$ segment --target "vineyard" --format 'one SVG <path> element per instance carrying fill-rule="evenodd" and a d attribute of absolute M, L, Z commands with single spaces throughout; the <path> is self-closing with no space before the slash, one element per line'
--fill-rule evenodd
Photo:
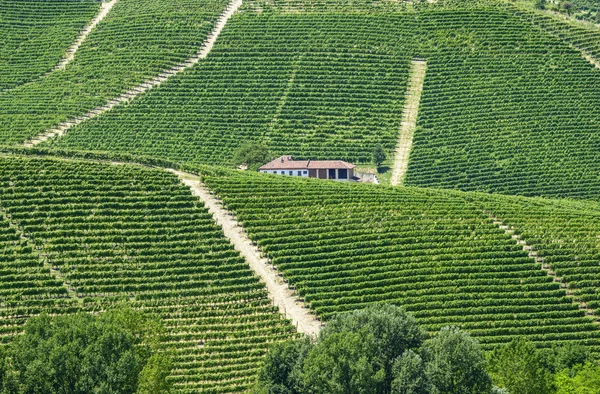
<path fill-rule="evenodd" d="M 564 288 L 545 273 L 512 237 L 499 228 L 471 194 L 472 202 L 468 204 L 463 195 L 430 189 L 394 188 L 328 183 L 240 173 L 215 173 L 205 169 L 204 180 L 222 199 L 226 207 L 235 213 L 250 236 L 271 259 L 273 263 L 316 313 L 327 320 L 336 313 L 360 308 L 372 303 L 388 302 L 402 305 L 414 314 L 424 326 L 433 332 L 450 323 L 465 328 L 488 349 L 522 334 L 542 346 L 569 341 L 586 344 L 596 351 L 600 350 L 600 332 L 597 325 L 568 298 Z M 593 290 L 594 284 L 590 283 L 587 290 Z"/>
<path fill-rule="evenodd" d="M 2 41 L 0 48 L 0 94 L 4 91 L 30 81 L 49 71 L 58 64 L 65 51 L 74 40 L 79 31 L 98 11 L 98 5 L 90 0 L 82 2 L 75 2 L 67 0 L 61 0 L 49 2 L 39 0 L 31 1 L 7 0 L 2 2 L 0 9 L 0 34 Z"/>
<path fill-rule="evenodd" d="M 163 158 L 181 163 L 230 165 L 235 148 L 248 141 L 268 145 L 273 155 L 290 154 L 298 158 L 317 159 L 337 158 L 361 164 L 370 162 L 373 147 L 380 143 L 392 158 L 398 136 L 411 58 L 427 58 L 428 67 L 406 180 L 407 185 L 450 188 L 532 196 L 595 198 L 600 187 L 597 124 L 599 105 L 597 93 L 600 74 L 566 38 L 540 30 L 539 23 L 526 22 L 524 11 L 504 6 L 494 10 L 485 7 L 463 11 L 426 6 L 424 10 L 387 15 L 260 13 L 244 12 L 229 23 L 208 60 L 175 77 L 127 106 L 122 106 L 71 129 L 64 137 L 50 142 L 62 148 L 135 153 Z"/>
<path fill-rule="evenodd" d="M 291 337 L 294 327 L 282 319 L 267 297 L 264 287 L 252 274 L 246 263 L 232 247 L 206 211 L 175 176 L 164 171 L 127 166 L 29 158 L 0 158 L 0 204 L 3 214 L 0 230 L 2 257 L 0 305 L 2 339 L 7 340 L 18 331 L 28 316 L 44 311 L 51 313 L 67 313 L 79 310 L 100 311 L 117 302 L 128 302 L 135 307 L 160 316 L 170 331 L 164 347 L 174 355 L 175 368 L 171 378 L 179 392 L 239 392 L 247 388 L 269 343 Z"/>
<path fill-rule="evenodd" d="M 270 346 L 305 332 L 315 332 L 339 313 L 381 303 L 403 305 L 430 334 L 450 324 L 467 330 L 488 352 L 521 336 L 544 348 L 565 344 L 580 344 L 597 356 L 600 352 L 600 32 L 597 26 L 534 9 L 527 1 L 483 0 L 119 0 L 107 6 L 91 0 L 0 0 L 0 275 L 0 346 L 8 345 L 22 330 L 29 317 L 41 314 L 101 313 L 121 302 L 159 317 L 169 332 L 160 347 L 175 361 L 170 378 L 176 393 L 240 393 L 252 386 Z M 398 187 L 304 179 L 233 170 L 240 147 L 249 146 L 271 156 L 290 155 L 299 160 L 344 160 L 380 174 L 382 183 L 402 184 Z M 372 159 L 380 144 L 387 156 L 376 170 Z"/>
<path fill-rule="evenodd" d="M 220 37 L 208 60 L 171 79 L 130 105 L 118 108 L 74 128 L 55 142 L 58 146 L 90 150 L 129 152 L 166 158 L 177 162 L 230 164 L 232 153 L 242 142 L 257 141 L 266 144 L 277 154 L 293 154 L 296 158 L 323 159 L 334 157 L 351 161 L 368 162 L 373 148 L 379 142 L 392 152 L 396 142 L 410 62 L 404 47 L 412 35 L 413 19 L 400 16 L 395 18 L 343 16 L 320 17 L 270 16 L 259 17 L 245 15 L 231 21 Z M 388 32 L 398 25 L 404 26 L 397 36 L 389 36 Z"/>
<path fill-rule="evenodd" d="M 600 84 L 600 72 L 582 57 L 580 52 L 548 35 L 534 31 L 519 20 L 506 15 L 479 15 L 453 12 L 426 19 L 423 24 L 436 28 L 442 25 L 457 32 L 457 39 L 464 44 L 461 51 L 452 50 L 453 41 L 437 41 L 440 51 L 428 59 L 428 68 L 406 181 L 407 185 L 452 188 L 509 194 L 534 195 L 596 199 L 600 185 L 598 117 L 600 105 L 597 89 Z"/>
<path fill-rule="evenodd" d="M 51 73 L 43 78 L 0 95 L 0 143 L 9 144 L 21 143 L 64 121 L 78 117 L 95 108 L 104 105 L 111 99 L 191 57 L 196 53 L 227 3 L 223 0 L 191 0 L 167 2 L 156 0 L 119 0 L 109 13 L 88 36 L 79 49 L 73 61 L 69 63 L 64 71 Z"/>
<path fill-rule="evenodd" d="M 491 198 L 485 195 L 477 195 L 476 204 L 502 218 L 504 223 L 512 227 L 516 233 L 537 251 L 547 266 L 571 288 L 570 292 L 575 298 L 594 310 L 600 309 L 600 285 L 599 279 L 600 268 L 598 261 L 600 254 L 600 245 L 597 240 L 600 229 L 600 205 L 595 203 L 557 200 L 553 201 L 542 199 L 529 199 L 498 196 Z"/>

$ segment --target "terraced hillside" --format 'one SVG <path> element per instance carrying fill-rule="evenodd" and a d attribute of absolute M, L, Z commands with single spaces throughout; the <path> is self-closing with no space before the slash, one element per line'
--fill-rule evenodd
<path fill-rule="evenodd" d="M 311 319 L 313 333 L 321 324 L 302 305 L 326 321 L 338 313 L 384 302 L 405 306 L 432 333 L 447 325 L 458 325 L 473 334 L 487 351 L 522 335 L 542 347 L 577 342 L 600 354 L 600 202 L 600 89 L 599 32 L 500 0 L 377 1 L 365 0 L 247 0 L 242 4 L 220 0 L 119 0 L 84 40 L 64 70 L 52 70 L 83 25 L 97 14 L 99 6 L 90 1 L 17 2 L 0 0 L 0 33 L 11 30 L 0 55 L 0 343 L 6 344 L 20 332 L 28 317 L 42 313 L 101 312 L 121 301 L 159 316 L 169 330 L 162 348 L 172 354 L 176 365 L 170 378 L 178 393 L 228 393 L 245 391 L 254 381 L 269 344 L 298 335 L 272 304 L 273 288 L 284 289 L 287 300 Z M 399 151 L 409 155 L 405 187 L 347 184 L 230 170 L 236 149 L 247 141 L 266 145 L 273 156 L 283 154 L 300 159 L 341 159 L 368 166 L 375 145 L 382 144 L 392 165 L 399 140 L 408 142 Z M 418 113 L 415 129 L 409 116 L 411 138 L 399 138 L 404 112 Z M 252 273 L 257 264 L 273 276 L 275 285 L 267 287 Z M 411 63 L 420 63 L 420 77 L 409 87 Z M 179 171 L 185 184 L 165 168 L 198 172 L 201 179 Z M 122 163 L 129 160 L 165 166 L 153 168 Z M 209 203 L 210 212 L 188 188 Z M 231 246 L 232 228 L 241 236 Z M 264 262 L 261 252 L 270 259 L 277 272 Z M 570 197 L 578 200 L 551 200 L 546 197 Z M 289 297 L 290 287 L 300 299 Z"/>
<path fill-rule="evenodd" d="M 534 249 L 548 267 L 570 287 L 569 292 L 577 299 L 596 311 L 600 308 L 600 290 L 599 273 L 600 245 L 598 241 L 600 232 L 600 205 L 596 203 L 565 200 L 555 200 L 519 198 L 479 194 L 475 197 L 469 196 L 472 201 L 486 211 L 502 219 L 503 223 L 511 228 Z"/>
<path fill-rule="evenodd" d="M 378 187 L 296 179 L 280 176 L 222 172 L 218 174 L 205 169 L 204 181 L 222 198 L 226 207 L 235 213 L 246 230 L 315 312 L 326 320 L 336 313 L 360 308 L 373 303 L 385 302 L 403 305 L 431 332 L 451 323 L 465 328 L 488 349 L 522 335 L 542 346 L 571 341 L 589 345 L 596 353 L 600 348 L 600 333 L 597 323 L 584 316 L 584 311 L 568 297 L 564 288 L 543 270 L 521 245 L 497 225 L 480 205 L 476 195 L 453 193 L 428 189 Z M 534 217 L 540 221 L 528 229 L 525 239 L 546 255 L 552 256 L 554 251 L 541 246 L 551 241 L 541 219 L 552 204 L 548 203 Z M 561 261 L 564 267 L 577 263 L 564 254 Z M 573 232 L 564 234 L 564 243 L 575 242 L 568 238 L 582 236 Z M 511 201 L 489 197 L 489 209 L 496 208 L 490 204 Z M 586 284 L 587 293 L 598 290 L 594 281 Z M 531 212 L 531 204 L 518 205 Z M 556 260 L 548 258 L 547 262 L 553 267 Z M 584 284 L 576 279 L 575 286 Z M 498 210 L 499 217 L 506 211 Z"/>
<path fill-rule="evenodd" d="M 284 153 L 311 159 L 341 158 L 361 162 L 370 161 L 371 150 L 379 142 L 390 151 L 394 149 L 400 124 L 404 93 L 406 88 L 410 58 L 407 52 L 415 26 L 414 18 L 403 15 L 387 18 L 380 16 L 279 16 L 268 14 L 261 16 L 245 14 L 231 20 L 206 62 L 199 63 L 188 72 L 176 76 L 130 105 L 118 108 L 72 129 L 55 143 L 61 147 L 134 153 L 161 157 L 180 162 L 230 164 L 233 150 L 244 142 L 257 141 L 267 144 L 275 154 Z"/>
<path fill-rule="evenodd" d="M 233 248 L 207 212 L 175 176 L 164 171 L 128 166 L 45 159 L 2 157 L 0 161 L 0 205 L 3 215 L 0 224 L 0 243 L 2 250 L 0 321 L 2 340 L 7 341 L 20 330 L 27 317 L 43 311 L 62 314 L 78 311 L 100 311 L 117 302 L 125 302 L 159 316 L 169 329 L 164 348 L 173 354 L 175 367 L 171 378 L 179 392 L 241 392 L 251 383 L 269 343 L 291 337 L 294 327 L 282 319 L 267 297 L 264 287 L 251 272 L 247 264 Z"/>
<path fill-rule="evenodd" d="M 53 73 L 32 83 L 0 95 L 0 143 L 17 144 L 35 136 L 60 123 L 83 115 L 94 108 L 105 105 L 111 99 L 155 76 L 183 62 L 197 53 L 216 21 L 227 5 L 226 0 L 183 0 L 165 2 L 156 0 L 119 0 L 109 13 L 89 35 L 80 47 L 73 61 L 69 63 L 64 71 Z"/>
<path fill-rule="evenodd" d="M 98 11 L 99 5 L 91 0 L 74 2 L 69 0 L 59 0 L 50 2 L 38 0 L 31 1 L 3 0 L 0 9 L 0 34 L 2 41 L 0 48 L 0 94 L 5 90 L 30 81 L 48 72 L 58 64 L 67 49 L 75 39 L 80 30 Z"/>
<path fill-rule="evenodd" d="M 257 141 L 268 145 L 274 155 L 287 154 L 310 159 L 339 158 L 358 163 L 369 162 L 374 145 L 381 143 L 392 156 L 399 132 L 410 57 L 426 58 L 428 67 L 406 180 L 408 185 L 544 196 L 596 198 L 600 185 L 598 117 L 600 73 L 570 43 L 540 29 L 537 23 L 526 22 L 517 9 L 502 5 L 495 8 L 487 6 L 463 11 L 432 6 L 391 15 L 360 16 L 328 13 L 285 14 L 253 12 L 250 6 L 230 22 L 209 59 L 128 106 L 124 106 L 74 128 L 54 143 L 58 146 L 78 149 L 132 152 L 188 163 L 231 164 L 232 151 L 243 142 Z"/>
<path fill-rule="evenodd" d="M 428 68 L 411 159 L 405 184 L 513 194 L 589 198 L 597 198 L 600 185 L 598 148 L 600 143 L 597 124 L 600 103 L 597 91 L 600 84 L 600 71 L 583 59 L 580 52 L 542 33 L 536 34 L 517 19 L 488 16 L 489 23 L 483 14 L 475 18 L 465 13 L 454 12 L 445 15 L 443 25 L 450 29 L 463 31 L 465 24 L 471 24 L 470 29 L 487 32 L 488 41 L 486 46 L 463 46 L 461 51 L 440 51 L 428 60 Z M 439 30 L 440 18 L 423 23 Z M 496 29 L 488 28 L 495 23 Z"/>

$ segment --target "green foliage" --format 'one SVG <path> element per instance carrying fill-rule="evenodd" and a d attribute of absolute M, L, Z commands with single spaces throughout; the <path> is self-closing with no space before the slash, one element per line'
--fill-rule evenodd
<path fill-rule="evenodd" d="M 30 319 L 26 324 L 24 334 L 16 338 L 9 346 L 4 361 L 6 366 L 4 376 L 8 376 L 1 389 L 10 392 L 17 386 L 15 393 L 115 393 L 136 393 L 140 374 L 150 360 L 155 360 L 159 357 L 156 345 L 159 341 L 156 337 L 161 330 L 159 322 L 151 320 L 129 308 L 121 307 L 96 317 L 86 314 L 80 314 L 51 318 L 45 314 Z M 170 372 L 170 364 L 164 356 L 160 356 L 166 361 L 160 364 L 153 363 L 152 367 L 156 370 L 157 386 L 171 390 L 166 378 Z"/>
<path fill-rule="evenodd" d="M 255 143 L 245 143 L 235 150 L 233 161 L 236 166 L 245 165 L 247 166 L 249 170 L 257 170 L 262 165 L 271 160 L 271 156 L 267 147 L 263 145 Z"/>
<path fill-rule="evenodd" d="M 543 366 L 552 373 L 557 373 L 566 370 L 570 370 L 575 367 L 585 364 L 591 358 L 589 348 L 588 348 L 581 344 L 573 343 L 566 343 L 559 346 L 554 346 L 550 348 L 540 349 L 542 360 L 543 358 Z"/>
<path fill-rule="evenodd" d="M 383 393 L 390 386 L 392 377 L 392 367 L 395 359 L 410 349 L 418 348 L 426 337 L 426 333 L 417 323 L 414 317 L 403 309 L 387 304 L 381 304 L 339 315 L 326 326 L 320 333 L 320 337 L 324 339 L 333 334 L 348 332 L 364 332 L 365 339 L 371 334 L 374 342 L 374 348 L 367 354 L 372 358 L 373 370 L 383 368 L 385 378 L 375 386 L 377 393 Z"/>
<path fill-rule="evenodd" d="M 303 383 L 302 368 L 306 356 L 312 347 L 312 343 L 308 337 L 296 340 L 292 340 L 278 344 L 272 346 L 266 356 L 258 377 L 259 382 L 255 388 L 256 393 L 266 393 L 273 394 L 277 393 L 286 394 L 300 394 Z"/>
<path fill-rule="evenodd" d="M 546 4 L 547 0 L 535 0 L 535 8 L 537 9 L 544 10 L 546 8 Z"/>
<path fill-rule="evenodd" d="M 0 198 L 3 210 L 0 219 L 0 328 L 0 343 L 6 343 L 22 331 L 25 318 L 45 311 L 54 316 L 70 315 L 79 311 L 90 313 L 108 310 L 123 299 L 134 308 L 151 312 L 165 322 L 166 335 L 152 335 L 153 340 L 160 340 L 160 347 L 172 355 L 175 372 L 168 377 L 176 393 L 205 391 L 223 393 L 244 391 L 249 387 L 269 345 L 290 338 L 294 329 L 271 304 L 262 285 L 214 222 L 212 216 L 174 175 L 162 170 L 136 166 L 34 157 L 4 157 L 0 158 Z M 152 358 L 141 372 L 141 387 L 149 393 L 160 386 L 163 360 Z M 131 316 L 119 323 L 126 328 L 143 324 Z M 43 264 L 46 259 L 61 273 L 60 279 Z M 90 368 L 102 361 L 90 359 Z M 28 241 L 23 240 L 21 231 L 26 232 Z M 133 360 L 127 367 L 135 367 Z"/>
<path fill-rule="evenodd" d="M 508 344 L 493 351 L 490 356 L 490 370 L 495 383 L 502 387 L 505 387 L 510 393 L 531 394 L 551 394 L 553 391 L 553 376 L 548 370 L 544 368 L 544 361 L 541 353 L 534 344 L 523 338 L 517 338 Z"/>
<path fill-rule="evenodd" d="M 600 367 L 599 365 L 590 362 L 579 366 L 572 371 L 564 370 L 556 375 L 556 390 L 555 394 L 600 394 Z"/>
<path fill-rule="evenodd" d="M 364 309 L 338 315 L 323 329 L 315 342 L 302 339 L 271 348 L 261 372 L 254 392 L 264 394 L 284 393 L 289 394 L 386 394 L 489 393 L 491 389 L 490 379 L 485 370 L 485 359 L 477 343 L 466 334 L 456 329 L 444 328 L 436 337 L 423 342 L 425 334 L 412 316 L 400 308 L 390 305 L 375 305 Z M 425 361 L 421 359 L 420 353 L 424 353 Z"/>
<path fill-rule="evenodd" d="M 138 386 L 136 394 L 168 394 L 172 392 L 172 385 L 168 380 L 169 373 L 172 368 L 172 363 L 171 359 L 164 356 L 163 354 L 155 353 L 149 357 L 144 367 L 140 373 L 138 381 Z"/>
<path fill-rule="evenodd" d="M 422 358 L 412 350 L 408 350 L 400 357 L 395 362 L 393 368 L 393 375 L 394 379 L 391 385 L 391 394 L 429 394 L 433 389 L 430 381 L 425 373 L 425 367 Z"/>
<path fill-rule="evenodd" d="M 486 370 L 487 363 L 478 342 L 470 337 L 469 334 L 454 327 L 443 327 L 435 337 L 425 342 L 423 351 L 426 360 L 425 369 L 425 374 L 435 389 L 432 393 L 455 394 L 479 394 L 490 393 L 492 388 L 491 379 Z"/>
<path fill-rule="evenodd" d="M 376 348 L 374 335 L 365 328 L 357 332 L 347 331 L 335 332 L 321 338 L 317 345 L 309 352 L 304 362 L 303 375 L 303 393 L 312 394 L 326 393 L 337 394 L 376 394 L 383 383 L 385 378 L 385 372 L 382 365 L 376 362 Z"/>
<path fill-rule="evenodd" d="M 561 6 L 567 13 L 570 17 L 572 11 L 574 8 L 574 4 L 568 1 L 562 3 Z"/>
<path fill-rule="evenodd" d="M 381 165 L 386 159 L 386 154 L 384 149 L 382 145 L 378 144 L 377 144 L 374 149 L 372 155 L 373 159 L 373 163 L 379 168 Z"/>

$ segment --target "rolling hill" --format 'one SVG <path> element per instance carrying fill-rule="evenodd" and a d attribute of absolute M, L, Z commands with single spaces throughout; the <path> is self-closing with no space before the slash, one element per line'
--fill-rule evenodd
<path fill-rule="evenodd" d="M 173 356 L 174 368 L 169 378 L 177 392 L 243 393 L 254 381 L 268 347 L 328 322 L 339 313 L 379 303 L 403 305 L 429 333 L 451 324 L 467 330 L 488 352 L 516 338 L 525 337 L 541 348 L 579 343 L 595 355 L 600 352 L 600 135 L 598 129 L 600 105 L 600 32 L 593 26 L 532 9 L 528 3 L 497 0 L 458 1 L 284 0 L 225 1 L 217 0 L 116 0 L 100 21 L 83 35 L 103 7 L 92 1 L 0 1 L 0 32 L 7 32 L 0 64 L 0 343 L 6 344 L 19 334 L 28 318 L 40 314 L 100 313 L 121 302 L 160 317 L 168 330 L 161 347 Z M 381 144 L 388 156 L 383 168 L 400 159 L 409 164 L 399 186 L 333 182 L 235 170 L 235 150 L 248 143 L 265 145 L 272 156 L 291 155 L 299 159 L 342 159 L 371 170 L 372 149 Z M 411 96 L 415 60 L 423 66 L 418 100 Z M 408 111 L 414 111 L 415 124 L 408 139 L 398 138 Z M 59 67 L 69 52 L 74 58 Z M 412 144 L 398 150 L 399 140 Z"/>

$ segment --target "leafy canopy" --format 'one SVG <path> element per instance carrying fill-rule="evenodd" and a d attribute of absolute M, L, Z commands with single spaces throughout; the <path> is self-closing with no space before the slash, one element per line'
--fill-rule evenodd
<path fill-rule="evenodd" d="M 120 307 L 95 317 L 84 313 L 52 318 L 45 314 L 30 319 L 26 324 L 24 334 L 16 338 L 0 355 L 0 392 L 4 394 L 35 393 L 95 394 L 158 393 L 170 393 L 170 386 L 166 379 L 171 369 L 170 359 L 157 351 L 158 342 L 163 330 L 159 323 L 129 308 Z"/>
<path fill-rule="evenodd" d="M 485 369 L 486 361 L 478 344 L 465 333 L 453 328 L 443 329 L 436 337 L 427 339 L 427 335 L 412 316 L 402 308 L 390 305 L 376 305 L 365 309 L 339 315 L 329 322 L 314 341 L 304 338 L 274 346 L 268 355 L 253 392 L 264 394 L 418 394 L 462 394 L 472 393 L 483 394 L 491 392 L 491 380 Z"/>

